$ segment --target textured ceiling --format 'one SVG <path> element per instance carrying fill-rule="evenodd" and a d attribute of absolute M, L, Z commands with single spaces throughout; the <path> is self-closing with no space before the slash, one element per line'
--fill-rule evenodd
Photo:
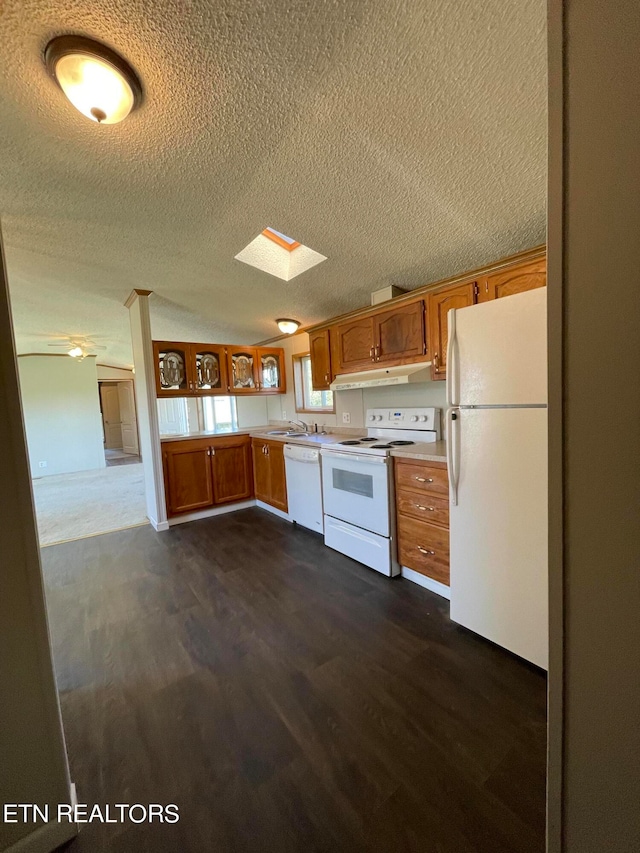
<path fill-rule="evenodd" d="M 0 204 L 19 352 L 43 350 L 47 335 L 84 334 L 109 347 L 100 360 L 115 364 L 130 363 L 128 316 L 122 304 L 133 287 L 153 289 L 152 320 L 155 338 L 252 342 L 277 334 L 274 318 L 291 315 L 306 325 L 368 303 L 370 292 L 391 283 L 410 289 L 545 241 L 546 99 L 545 0 L 352 0 L 216 0 L 2 0 L 0 7 Z M 98 127 L 76 111 L 47 76 L 40 55 L 49 38 L 69 31 L 95 36 L 121 52 L 139 72 L 145 91 L 144 105 L 120 125 Z M 327 261 L 287 283 L 233 259 L 267 224 L 328 256 Z"/>

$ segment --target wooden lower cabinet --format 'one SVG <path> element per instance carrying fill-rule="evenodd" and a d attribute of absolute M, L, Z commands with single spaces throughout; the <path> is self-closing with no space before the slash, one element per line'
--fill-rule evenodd
<path fill-rule="evenodd" d="M 400 564 L 445 585 L 449 586 L 449 513 L 448 480 L 446 465 L 442 462 L 429 462 L 415 459 L 396 457 L 394 461 L 396 498 L 398 557 Z"/>
<path fill-rule="evenodd" d="M 251 438 L 247 435 L 212 437 L 163 442 L 162 449 L 167 515 L 171 517 L 253 497 L 253 474 L 251 460 Z"/>
<path fill-rule="evenodd" d="M 260 438 L 252 438 L 252 448 L 255 498 L 260 500 L 284 512 L 288 511 L 284 454 L 284 443 Z"/>

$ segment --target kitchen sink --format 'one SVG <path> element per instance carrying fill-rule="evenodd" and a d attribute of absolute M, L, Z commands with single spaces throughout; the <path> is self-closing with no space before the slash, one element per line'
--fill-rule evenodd
<path fill-rule="evenodd" d="M 309 434 L 301 430 L 273 430 L 266 433 L 268 435 L 275 435 L 292 437 L 297 436 L 306 436 Z"/>

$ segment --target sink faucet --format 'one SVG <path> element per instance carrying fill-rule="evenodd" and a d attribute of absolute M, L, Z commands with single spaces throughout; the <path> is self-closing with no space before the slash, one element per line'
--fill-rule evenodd
<path fill-rule="evenodd" d="M 307 432 L 309 431 L 308 424 L 302 421 L 298 421 L 290 420 L 289 423 L 295 426 L 297 426 L 302 427 L 303 432 Z"/>

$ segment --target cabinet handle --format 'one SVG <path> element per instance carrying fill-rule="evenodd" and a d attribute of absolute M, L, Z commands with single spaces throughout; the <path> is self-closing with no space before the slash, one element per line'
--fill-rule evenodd
<path fill-rule="evenodd" d="M 424 478 L 416 475 L 414 478 L 416 481 L 424 483 L 433 483 L 433 478 Z"/>
<path fill-rule="evenodd" d="M 422 511 L 435 511 L 435 507 L 431 506 L 425 506 L 417 504 L 414 504 L 415 507 Z"/>
<path fill-rule="evenodd" d="M 215 454 L 215 450 L 212 446 L 207 449 L 209 457 L 210 456 L 214 456 Z"/>
<path fill-rule="evenodd" d="M 375 360 L 379 360 L 380 354 L 380 346 L 378 345 L 377 344 L 374 348 L 374 352 Z"/>
<path fill-rule="evenodd" d="M 370 348 L 370 357 L 372 361 L 375 361 L 375 348 L 376 347 L 372 346 Z"/>
<path fill-rule="evenodd" d="M 329 383 L 329 374 L 325 374 L 325 382 Z"/>
<path fill-rule="evenodd" d="M 433 361 L 434 371 L 438 373 L 439 367 L 439 355 L 436 351 L 434 354 Z"/>
<path fill-rule="evenodd" d="M 419 545 L 418 544 L 417 548 L 420 552 L 426 555 L 435 555 L 435 551 L 427 549 Z"/>

